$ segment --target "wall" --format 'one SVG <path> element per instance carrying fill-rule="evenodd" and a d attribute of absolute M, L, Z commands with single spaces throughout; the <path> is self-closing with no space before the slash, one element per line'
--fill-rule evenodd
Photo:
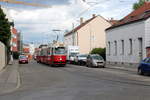
<path fill-rule="evenodd" d="M 150 47 L 150 18 L 146 20 L 145 25 L 145 41 L 146 47 Z"/>
<path fill-rule="evenodd" d="M 139 49 L 140 49 L 139 45 L 139 41 L 138 38 L 142 38 L 143 40 L 143 49 L 142 47 L 143 55 L 142 53 L 143 58 L 142 59 L 146 57 L 146 53 L 145 40 L 145 21 L 141 21 L 139 22 L 134 23 L 130 24 L 129 24 L 122 26 L 109 30 L 106 31 L 106 44 L 107 42 L 106 51 L 106 59 L 108 62 L 121 63 L 125 64 L 127 63 L 131 64 L 135 63 L 136 64 L 140 62 Z M 128 53 L 130 52 L 130 44 L 129 39 L 132 39 L 132 46 L 133 44 L 132 54 Z M 122 51 L 121 39 L 122 40 L 124 40 L 124 54 L 121 53 Z M 117 54 L 115 54 L 114 41 L 117 41 Z M 110 53 L 109 55 L 109 51 L 108 42 L 110 42 L 111 48 Z"/>
<path fill-rule="evenodd" d="M 12 47 L 11 45 L 11 51 L 14 52 L 18 52 L 18 35 L 17 31 L 14 27 L 12 28 L 11 29 L 11 43 Z"/>
<path fill-rule="evenodd" d="M 102 48 L 106 47 L 105 40 L 106 40 L 105 38 L 106 36 L 105 29 L 111 26 L 111 24 L 106 21 L 103 17 L 99 16 L 98 16 L 86 25 L 84 26 L 79 30 L 78 31 L 78 45 L 80 48 L 80 53 L 83 54 L 88 54 L 93 48 L 97 48 L 102 47 Z"/>
<path fill-rule="evenodd" d="M 6 58 L 5 45 L 4 44 L 0 42 L 0 70 L 1 70 L 5 67 L 6 63 Z"/>
<path fill-rule="evenodd" d="M 70 34 L 64 37 L 65 39 L 65 44 L 66 46 L 73 45 L 73 34 Z"/>

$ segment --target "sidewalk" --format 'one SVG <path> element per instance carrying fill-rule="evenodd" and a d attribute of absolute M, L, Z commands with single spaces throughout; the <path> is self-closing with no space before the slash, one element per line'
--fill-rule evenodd
<path fill-rule="evenodd" d="M 15 61 L 14 60 L 13 65 L 7 65 L 6 68 L 1 71 L 0 72 L 0 94 L 8 93 L 13 91 L 17 89 L 18 87 L 19 89 L 20 83 L 20 79 L 18 65 L 17 61 Z"/>
<path fill-rule="evenodd" d="M 128 66 L 129 67 L 125 66 L 121 65 L 123 66 L 119 65 L 121 66 L 117 65 L 112 65 L 108 64 L 107 63 L 106 68 L 115 69 L 119 69 L 120 70 L 129 71 L 136 72 L 137 71 L 137 67 L 130 67 Z"/>

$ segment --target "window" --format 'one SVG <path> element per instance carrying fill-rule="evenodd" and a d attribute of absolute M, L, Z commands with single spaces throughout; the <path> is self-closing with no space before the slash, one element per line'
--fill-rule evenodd
<path fill-rule="evenodd" d="M 16 47 L 17 47 L 17 44 L 16 43 L 12 43 L 13 46 Z"/>
<path fill-rule="evenodd" d="M 12 34 L 12 38 L 16 38 L 18 37 L 14 34 Z"/>
<path fill-rule="evenodd" d="M 103 60 L 103 58 L 101 56 L 97 55 L 92 55 L 91 58 L 97 60 Z"/>
<path fill-rule="evenodd" d="M 117 55 L 117 41 L 114 41 L 115 51 L 115 55 Z"/>
<path fill-rule="evenodd" d="M 147 62 L 148 62 L 149 58 L 146 58 L 142 61 Z"/>
<path fill-rule="evenodd" d="M 130 48 L 129 51 L 130 49 L 129 54 L 131 55 L 133 51 L 132 52 L 133 48 L 132 39 L 129 39 Z"/>
<path fill-rule="evenodd" d="M 110 42 L 108 42 L 108 43 L 108 54 L 109 56 L 111 51 Z"/>
<path fill-rule="evenodd" d="M 124 40 L 121 40 L 122 50 L 122 55 L 124 55 Z"/>

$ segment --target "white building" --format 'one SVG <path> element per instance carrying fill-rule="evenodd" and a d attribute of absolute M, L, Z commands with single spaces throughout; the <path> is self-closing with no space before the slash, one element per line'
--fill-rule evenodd
<path fill-rule="evenodd" d="M 141 60 L 150 55 L 149 51 L 150 43 L 150 3 L 145 3 L 142 7 L 132 12 L 124 18 L 118 22 L 118 23 L 107 29 L 106 30 L 106 45 L 107 43 L 106 50 L 106 59 L 108 63 L 115 64 L 133 65 L 138 64 Z"/>
<path fill-rule="evenodd" d="M 30 52 L 31 55 L 33 55 L 35 51 L 35 45 L 33 44 L 29 44 Z"/>

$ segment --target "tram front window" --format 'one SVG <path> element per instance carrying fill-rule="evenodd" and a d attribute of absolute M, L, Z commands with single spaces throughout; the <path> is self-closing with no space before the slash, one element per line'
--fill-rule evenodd
<path fill-rule="evenodd" d="M 63 47 L 57 47 L 59 48 L 55 48 L 55 54 L 65 54 L 65 48 Z"/>

